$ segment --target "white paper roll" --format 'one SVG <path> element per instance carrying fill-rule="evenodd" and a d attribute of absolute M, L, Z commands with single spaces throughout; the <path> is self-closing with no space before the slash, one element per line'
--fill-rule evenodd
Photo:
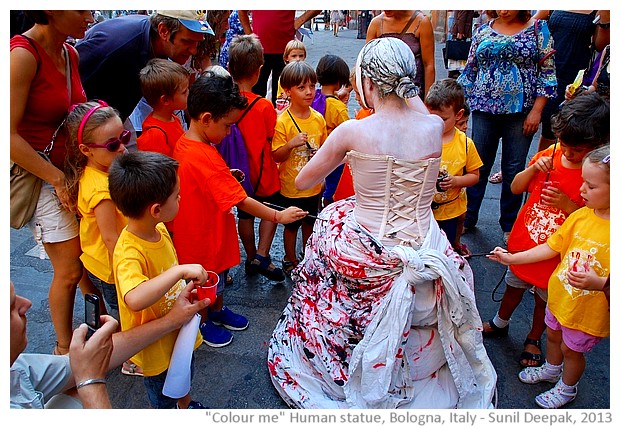
<path fill-rule="evenodd" d="M 181 398 L 189 393 L 191 385 L 191 360 L 197 333 L 199 328 L 201 317 L 197 314 L 184 325 L 183 325 L 179 332 L 173 351 L 170 364 L 162 392 L 165 395 L 171 398 Z"/>

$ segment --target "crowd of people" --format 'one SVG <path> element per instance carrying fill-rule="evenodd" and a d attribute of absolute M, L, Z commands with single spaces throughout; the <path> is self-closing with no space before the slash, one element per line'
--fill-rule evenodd
<path fill-rule="evenodd" d="M 472 31 L 471 14 L 460 18 L 453 34 L 457 40 L 471 39 L 471 49 L 458 78 L 436 79 L 433 29 L 429 18 L 421 11 L 384 11 L 371 20 L 364 45 L 353 65 L 334 55 L 324 55 L 313 69 L 295 31 L 322 11 L 223 11 L 162 10 L 95 21 L 92 11 L 25 11 L 33 25 L 11 38 L 11 161 L 42 183 L 40 194 L 27 196 L 36 208 L 25 222 L 50 258 L 54 273 L 48 296 L 57 341 L 52 355 L 25 354 L 27 297 L 17 296 L 11 283 L 11 408 L 67 407 L 110 408 L 105 373 L 121 365 L 123 374 L 142 377 L 152 408 L 207 408 L 190 394 L 167 397 L 165 385 L 179 328 L 199 313 L 200 324 L 190 347 L 225 347 L 252 322 L 223 303 L 231 269 L 241 263 L 240 240 L 245 252 L 245 276 L 261 275 L 274 282 L 293 281 L 291 295 L 269 341 L 267 367 L 274 386 L 288 406 L 302 408 L 494 408 L 498 377 L 481 338 L 508 336 L 510 317 L 528 289 L 536 296 L 531 329 L 525 340 L 518 379 L 524 383 L 552 382 L 555 386 L 535 397 L 540 408 L 559 408 L 575 400 L 587 353 L 609 333 L 610 207 L 609 11 L 484 11 L 489 20 Z M 475 228 L 500 139 L 502 143 L 502 186 L 499 221 L 507 247 L 489 251 L 488 259 L 507 265 L 506 292 L 495 317 L 484 323 L 477 310 L 469 249 L 460 239 Z M 74 300 L 78 285 L 81 292 L 100 296 L 101 327 L 87 340 L 85 325 L 72 329 Z M 284 260 L 279 268 L 269 256 L 278 224 L 283 224 Z M 196 289 L 216 277 L 215 298 L 199 299 Z M 531 141 L 543 123 L 539 152 L 525 165 Z M 352 90 L 362 109 L 350 119 L 347 104 Z M 571 22 L 583 22 L 583 33 L 566 35 Z M 342 12 L 331 11 L 335 37 Z M 581 49 L 559 48 L 555 41 Z"/>

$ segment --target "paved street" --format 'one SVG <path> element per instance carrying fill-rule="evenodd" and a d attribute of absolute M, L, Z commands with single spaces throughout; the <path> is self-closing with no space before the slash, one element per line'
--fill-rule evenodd
<path fill-rule="evenodd" d="M 228 306 L 249 318 L 250 326 L 246 331 L 234 333 L 234 341 L 227 347 L 216 349 L 203 345 L 197 350 L 192 391 L 193 397 L 212 408 L 257 409 L 287 408 L 270 383 L 266 364 L 267 348 L 271 332 L 291 292 L 292 283 L 275 284 L 260 277 L 246 278 L 243 267 L 232 268 L 234 283 L 226 288 L 225 301 Z M 32 300 L 33 306 L 28 315 L 28 352 L 52 353 L 55 336 L 50 320 L 47 292 L 52 273 L 49 261 L 26 255 L 35 245 L 28 229 L 10 231 L 10 277 L 16 287 L 17 293 Z M 498 408 L 535 409 L 534 396 L 551 387 L 547 384 L 531 386 L 520 383 L 517 378 L 519 367 L 517 358 L 523 348 L 522 343 L 528 331 L 533 307 L 533 295 L 527 293 L 522 304 L 513 315 L 509 338 L 485 340 L 485 345 L 498 374 Z M 587 367 L 579 386 L 579 394 L 576 400 L 565 408 L 610 408 L 610 341 L 606 338 L 587 356 Z M 505 268 L 484 258 L 472 258 L 471 264 L 476 279 L 475 290 L 480 313 L 485 321 L 494 315 L 504 290 L 501 280 Z M 498 224 L 500 185 L 489 184 L 477 229 L 462 238 L 473 252 L 487 251 L 502 243 L 502 233 Z M 315 67 L 322 55 L 329 53 L 341 56 L 352 67 L 364 41 L 356 39 L 357 30 L 344 30 L 336 38 L 328 31 L 315 31 L 312 40 L 305 39 L 308 52 L 308 61 Z M 108 375 L 108 384 L 114 408 L 149 408 L 141 378 L 122 375 L 118 369 Z M 283 258 L 282 227 L 279 226 L 271 256 L 277 264 Z M 74 323 L 76 327 L 83 319 L 83 300 L 79 292 L 76 298 Z M 440 56 L 442 44 L 436 44 L 437 80 L 447 76 Z M 356 105 L 353 95 L 349 107 L 352 116 Z"/>

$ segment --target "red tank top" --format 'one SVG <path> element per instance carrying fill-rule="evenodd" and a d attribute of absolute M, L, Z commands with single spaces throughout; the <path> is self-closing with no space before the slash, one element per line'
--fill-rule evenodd
<path fill-rule="evenodd" d="M 69 99 L 66 76 L 55 67 L 52 60 L 42 47 L 36 41 L 17 34 L 10 41 L 10 49 L 23 48 L 31 52 L 37 61 L 38 66 L 36 74 L 31 83 L 30 89 L 22 120 L 18 127 L 18 132 L 35 150 L 43 151 L 51 141 L 52 136 L 65 117 L 71 105 L 87 101 L 79 76 L 77 51 L 70 45 L 65 44 L 69 53 L 71 65 L 71 101 Z M 66 152 L 65 148 L 66 138 L 65 134 L 61 132 L 58 136 L 51 154 L 52 163 L 62 170 Z"/>

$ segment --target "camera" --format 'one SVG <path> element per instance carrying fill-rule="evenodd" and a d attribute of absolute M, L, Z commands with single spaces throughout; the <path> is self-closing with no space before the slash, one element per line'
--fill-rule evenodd
<path fill-rule="evenodd" d="M 448 177 L 448 173 L 441 171 L 443 172 L 440 172 L 437 178 L 436 184 L 436 188 L 437 192 L 444 192 L 444 189 L 442 189 L 440 184 L 442 180 Z"/>
<path fill-rule="evenodd" d="M 91 294 L 85 294 L 85 323 L 87 324 L 88 328 L 86 339 L 89 339 L 92 335 L 100 326 L 100 317 L 99 296 Z"/>

